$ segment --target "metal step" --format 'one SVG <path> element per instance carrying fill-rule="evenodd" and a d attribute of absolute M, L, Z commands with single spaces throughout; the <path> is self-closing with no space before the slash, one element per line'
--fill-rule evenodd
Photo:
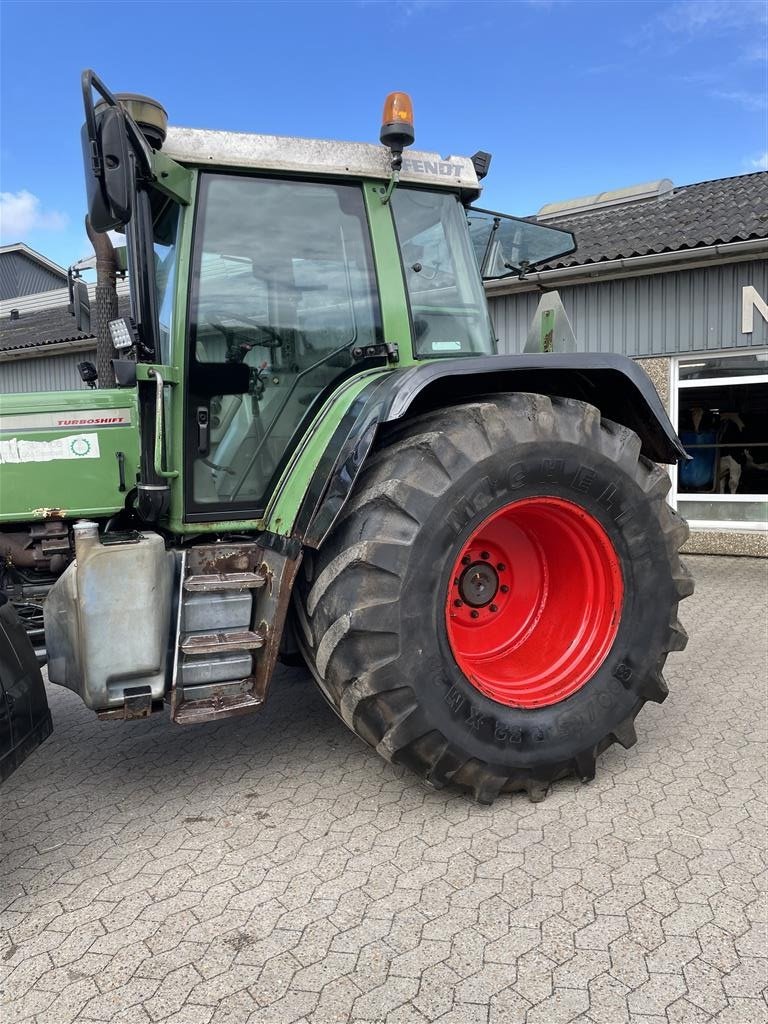
<path fill-rule="evenodd" d="M 253 682 L 252 677 L 248 675 L 240 678 L 231 678 L 225 681 L 192 685 L 185 685 L 183 689 L 183 697 L 185 701 L 193 701 L 221 699 L 248 696 L 252 690 Z"/>
<path fill-rule="evenodd" d="M 184 590 L 195 592 L 203 592 L 254 589 L 264 586 L 266 579 L 265 574 L 258 572 L 240 572 L 236 573 L 219 573 L 195 575 L 191 575 L 184 580 Z"/>
<path fill-rule="evenodd" d="M 249 693 L 242 693 L 231 695 L 223 695 L 201 700 L 192 700 L 184 699 L 174 713 L 174 719 L 176 723 L 182 725 L 213 720 L 217 718 L 236 716 L 257 710 L 263 704 L 263 700 Z"/>
<path fill-rule="evenodd" d="M 182 598 L 181 635 L 186 636 L 197 633 L 215 633 L 238 630 L 249 630 L 253 617 L 253 592 L 249 590 L 237 591 L 230 590 L 219 592 L 199 592 L 185 593 Z"/>
<path fill-rule="evenodd" d="M 266 640 L 262 633 L 244 630 L 236 630 L 227 632 L 189 634 L 180 641 L 180 650 L 185 654 L 208 654 L 257 649 L 262 647 Z"/>
<path fill-rule="evenodd" d="M 253 653 L 249 650 L 211 654 L 184 655 L 179 666 L 179 676 L 181 684 L 185 690 L 192 687 L 227 684 L 234 680 L 241 680 L 251 676 L 253 671 Z"/>

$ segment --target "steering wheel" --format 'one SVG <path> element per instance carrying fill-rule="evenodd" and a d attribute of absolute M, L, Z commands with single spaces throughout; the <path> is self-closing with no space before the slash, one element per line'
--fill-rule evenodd
<path fill-rule="evenodd" d="M 261 347 L 273 349 L 282 347 L 282 339 L 274 328 L 239 313 L 222 310 L 226 317 L 236 320 L 245 325 L 246 330 L 231 327 L 212 319 L 208 320 L 210 326 L 224 335 L 227 344 L 229 361 L 242 362 L 253 347 Z"/>

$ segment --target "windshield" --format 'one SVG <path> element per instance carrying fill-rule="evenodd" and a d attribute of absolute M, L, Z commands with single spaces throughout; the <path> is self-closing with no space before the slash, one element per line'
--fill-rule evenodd
<path fill-rule="evenodd" d="M 393 193 L 392 203 L 411 311 L 415 355 L 422 357 L 491 354 L 495 351 L 494 335 L 483 288 L 468 233 L 465 213 L 457 196 L 447 192 L 439 193 L 401 187 Z"/>

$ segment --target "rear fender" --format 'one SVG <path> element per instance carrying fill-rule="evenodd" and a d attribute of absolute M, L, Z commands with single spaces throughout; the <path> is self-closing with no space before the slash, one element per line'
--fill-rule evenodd
<path fill-rule="evenodd" d="M 636 431 L 641 440 L 643 455 L 655 462 L 673 464 L 688 458 L 648 375 L 636 362 L 624 356 L 575 353 L 478 357 L 435 361 L 397 370 L 362 391 L 337 428 L 311 480 L 294 528 L 294 536 L 310 547 L 320 547 L 340 513 L 382 425 L 441 407 L 454 405 L 471 398 L 509 392 L 526 392 L 583 400 L 597 407 L 603 416 Z"/>
<path fill-rule="evenodd" d="M 52 732 L 52 723 L 43 680 L 34 650 L 22 623 L 10 602 L 0 592 L 0 782 L 8 777 Z"/>

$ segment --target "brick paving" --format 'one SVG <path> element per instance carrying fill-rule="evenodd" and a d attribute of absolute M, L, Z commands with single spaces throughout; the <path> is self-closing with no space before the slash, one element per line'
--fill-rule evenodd
<path fill-rule="evenodd" d="M 0 975 L 2 1021 L 208 1024 L 353 1022 L 471 1024 L 749 1024 L 766 1021 L 766 607 L 767 563 L 751 559 L 690 558 L 698 592 L 682 606 L 691 639 L 686 653 L 671 656 L 667 676 L 672 693 L 663 707 L 649 706 L 638 721 L 639 745 L 603 755 L 595 783 L 560 782 L 541 805 L 517 794 L 484 808 L 455 793 L 431 793 L 416 779 L 382 762 L 336 720 L 302 671 L 281 669 L 263 716 L 184 730 L 162 717 L 133 724 L 100 723 L 67 691 L 49 688 L 56 732 L 1 790 L 3 830 Z"/>

